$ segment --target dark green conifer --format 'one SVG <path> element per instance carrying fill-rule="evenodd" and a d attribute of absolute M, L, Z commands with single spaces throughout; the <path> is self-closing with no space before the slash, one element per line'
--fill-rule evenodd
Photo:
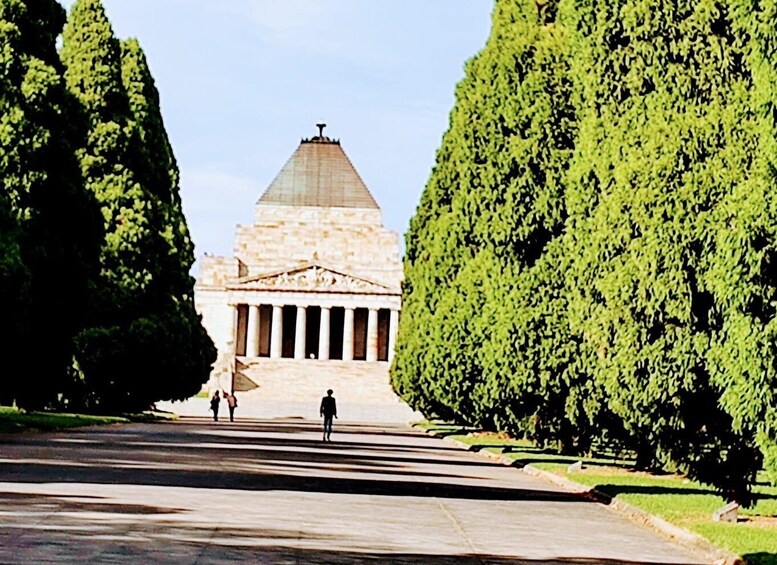
<path fill-rule="evenodd" d="M 86 391 L 95 407 L 107 411 L 143 409 L 156 400 L 184 398 L 196 392 L 207 377 L 207 368 L 216 354 L 194 311 L 188 270 L 191 264 L 191 245 L 181 211 L 174 160 L 161 124 L 156 93 L 150 75 L 144 76 L 142 52 L 132 46 L 127 52 L 127 82 L 122 78 L 122 50 L 99 0 L 78 0 L 72 7 L 63 38 L 62 58 L 68 87 L 81 104 L 90 126 L 80 157 L 84 182 L 100 202 L 107 231 L 101 258 L 102 269 L 93 300 L 92 325 L 80 335 L 78 361 L 84 375 Z"/>
<path fill-rule="evenodd" d="M 496 3 L 492 33 L 486 48 L 469 63 L 436 164 L 408 233 L 403 317 L 392 376 L 395 388 L 417 408 L 464 422 L 509 429 L 582 450 L 599 434 L 624 440 L 637 451 L 639 465 L 678 468 L 718 488 L 724 496 L 748 503 L 750 486 L 763 457 L 770 470 L 777 471 L 777 360 L 774 345 L 777 296 L 777 210 L 772 188 L 777 157 L 773 89 L 777 82 L 770 12 L 762 5 L 708 0 L 695 2 L 563 0 L 545 3 L 505 0 Z"/>
<path fill-rule="evenodd" d="M 767 303 L 774 299 L 775 287 L 769 280 L 757 280 L 774 240 L 775 217 L 761 136 L 774 128 L 753 102 L 759 73 L 748 56 L 753 47 L 741 24 L 758 11 L 738 15 L 732 4 L 714 1 L 637 3 L 621 0 L 603 4 L 591 1 L 568 2 L 566 23 L 576 39 L 573 76 L 579 89 L 580 133 L 569 179 L 573 266 L 568 273 L 572 329 L 598 354 L 593 376 L 608 393 L 610 408 L 621 417 L 645 466 L 672 464 L 701 480 L 718 486 L 725 496 L 747 502 L 749 487 L 761 462 L 754 440 L 756 418 L 738 418 L 739 403 L 746 402 L 752 415 L 763 418 L 774 403 L 774 358 L 767 353 L 765 327 L 774 317 Z M 761 396 L 735 393 L 730 386 L 735 382 L 759 389 Z M 737 337 L 749 332 L 747 346 Z"/>
<path fill-rule="evenodd" d="M 166 282 L 171 288 L 183 294 L 191 294 L 193 282 L 189 272 L 194 262 L 194 248 L 183 212 L 179 186 L 180 174 L 170 141 L 166 132 L 160 108 L 160 98 L 144 52 L 136 39 L 122 41 L 122 74 L 123 84 L 128 96 L 131 113 L 137 127 L 143 153 L 143 168 L 148 185 L 162 209 L 164 221 L 164 237 L 168 244 L 168 256 L 165 262 L 170 264 L 163 270 L 167 276 L 180 278 Z"/>
<path fill-rule="evenodd" d="M 449 329 L 443 323 L 444 309 L 440 307 L 442 296 L 449 290 L 462 266 L 472 255 L 465 242 L 466 227 L 454 205 L 457 191 L 472 185 L 472 170 L 467 168 L 466 157 L 461 147 L 465 138 L 461 131 L 470 120 L 465 111 L 457 106 L 452 112 L 450 128 L 444 137 L 437 155 L 436 164 L 406 236 L 405 279 L 403 286 L 403 314 L 400 323 L 396 354 L 392 369 L 392 382 L 395 390 L 415 408 L 427 414 L 470 422 L 470 415 L 457 408 L 467 394 L 468 383 L 458 381 L 461 367 L 455 376 L 449 372 L 456 366 L 445 357 L 450 351 L 445 334 Z M 467 64 L 465 79 L 457 86 L 457 100 L 474 95 L 473 60 Z M 461 355 L 473 355 L 468 350 Z M 465 360 L 456 356 L 457 363 Z"/>
<path fill-rule="evenodd" d="M 55 42 L 64 22 L 64 10 L 53 0 L 0 0 L 0 191 L 3 257 L 2 280 L 4 298 L 3 317 L 9 316 L 3 343 L 11 348 L 3 357 L 4 370 L 10 377 L 4 381 L 4 400 L 14 399 L 21 407 L 36 409 L 49 407 L 62 400 L 72 365 L 74 335 L 83 327 L 88 280 L 96 265 L 101 229 L 97 208 L 92 197 L 82 187 L 73 143 L 77 136 L 78 119 L 63 83 Z M 14 299 L 15 288 L 22 292 Z"/>
<path fill-rule="evenodd" d="M 567 347 L 554 347 L 559 343 L 570 344 L 562 323 L 553 325 L 562 334 L 537 336 L 537 327 L 543 320 L 532 317 L 530 304 L 563 314 L 559 266 L 552 261 L 541 261 L 547 247 L 561 232 L 566 214 L 563 198 L 565 165 L 573 147 L 574 123 L 567 73 L 567 49 L 563 32 L 555 25 L 556 1 L 539 13 L 535 2 L 508 0 L 496 2 L 491 35 L 485 49 L 467 64 L 467 75 L 457 89 L 457 101 L 434 170 L 408 235 L 404 312 L 393 375 L 395 387 L 413 401 L 434 390 L 435 401 L 427 409 L 441 405 L 467 423 L 536 434 L 565 422 L 570 385 L 564 386 Z M 550 353 L 531 363 L 532 357 Z"/>
<path fill-rule="evenodd" d="M 162 289 L 159 281 L 166 244 L 157 229 L 161 224 L 162 211 L 148 185 L 144 183 L 144 162 L 138 130 L 133 120 L 121 75 L 121 47 L 99 0 L 79 0 L 73 4 L 63 36 L 62 58 L 67 86 L 81 104 L 88 122 L 87 140 L 79 153 L 84 182 L 100 203 L 105 221 L 106 237 L 102 248 L 100 290 L 95 309 L 98 316 L 110 321 L 115 316 L 146 308 L 160 298 Z"/>
<path fill-rule="evenodd" d="M 3 323 L 7 329 L 6 337 L 0 342 L 0 354 L 5 361 L 3 371 L 5 378 L 0 389 L 0 405 L 11 405 L 16 401 L 19 391 L 15 380 L 23 374 L 26 364 L 20 353 L 25 345 L 25 339 L 29 333 L 28 321 L 29 311 L 29 294 L 30 274 L 22 259 L 20 244 L 20 231 L 18 223 L 4 194 L 0 194 L 0 304 L 3 310 Z"/>
<path fill-rule="evenodd" d="M 208 376 L 216 355 L 214 345 L 205 330 L 194 306 L 194 279 L 189 274 L 194 262 L 194 248 L 184 214 L 180 194 L 180 174 L 170 141 L 164 126 L 160 105 L 160 98 L 145 55 L 137 40 L 122 41 L 122 77 L 143 153 L 143 168 L 149 186 L 162 212 L 161 232 L 167 245 L 162 268 L 163 284 L 167 290 L 168 298 L 165 307 L 165 340 L 157 340 L 159 354 L 154 357 L 167 366 L 165 372 L 169 377 L 163 389 L 165 399 L 185 399 L 197 393 Z"/>

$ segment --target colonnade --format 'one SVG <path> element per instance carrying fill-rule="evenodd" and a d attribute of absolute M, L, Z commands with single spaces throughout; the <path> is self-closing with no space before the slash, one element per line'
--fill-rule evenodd
<path fill-rule="evenodd" d="M 284 346 L 284 325 L 284 306 L 272 304 L 269 325 L 267 319 L 263 325 L 261 305 L 240 305 L 235 307 L 235 321 L 236 341 L 241 342 L 241 323 L 245 328 L 245 356 L 250 358 L 262 356 L 274 359 L 283 358 Z M 301 360 L 306 358 L 306 352 L 313 351 L 312 356 L 320 360 L 329 360 L 334 335 L 340 336 L 340 328 L 333 332 L 332 321 L 332 307 L 323 306 L 310 307 L 297 305 L 296 310 L 296 318 L 294 326 L 293 358 Z M 364 345 L 364 355 L 367 362 L 379 362 L 379 308 L 367 308 L 366 341 Z M 337 352 L 342 351 L 342 361 L 354 361 L 355 328 L 356 308 L 346 306 L 343 310 L 342 335 L 342 348 L 336 347 Z M 383 309 L 389 312 L 388 325 L 387 345 L 388 359 L 380 359 L 391 361 L 393 357 L 400 311 L 392 309 Z M 308 308 L 320 309 L 317 344 L 306 343 L 310 333 L 308 329 Z M 269 350 L 260 355 L 260 342 L 263 326 L 266 332 L 269 328 Z M 243 306 L 247 320 L 240 320 L 239 310 Z M 264 307 L 267 313 L 271 309 L 269 305 Z"/>

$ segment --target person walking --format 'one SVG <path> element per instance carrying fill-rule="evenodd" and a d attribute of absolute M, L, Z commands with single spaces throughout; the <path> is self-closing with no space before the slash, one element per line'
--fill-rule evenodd
<path fill-rule="evenodd" d="M 229 414 L 230 422 L 234 422 L 234 413 L 237 406 L 237 399 L 234 393 L 226 394 L 225 392 Z"/>
<path fill-rule="evenodd" d="M 218 422 L 218 416 L 220 400 L 220 396 L 218 391 L 216 391 L 210 401 L 210 409 L 213 413 L 213 417 L 214 421 Z"/>
<path fill-rule="evenodd" d="M 324 432 L 323 441 L 331 441 L 331 435 L 332 431 L 333 419 L 337 417 L 337 410 L 336 401 L 333 396 L 333 390 L 329 389 L 327 392 L 327 396 L 323 397 L 320 406 L 320 415 L 324 418 L 323 427 Z"/>

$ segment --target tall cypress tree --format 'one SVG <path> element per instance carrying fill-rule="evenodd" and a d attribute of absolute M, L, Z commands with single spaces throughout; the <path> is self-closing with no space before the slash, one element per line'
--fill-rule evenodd
<path fill-rule="evenodd" d="M 549 2 L 540 11 L 532 1 L 503 0 L 496 3 L 491 34 L 485 49 L 467 64 L 467 75 L 457 89 L 456 105 L 433 172 L 408 235 L 404 312 L 393 375 L 396 388 L 412 402 L 431 393 L 446 410 L 467 423 L 500 427 L 545 438 L 558 435 L 563 422 L 569 421 L 571 391 L 580 381 L 570 382 L 566 370 L 575 349 L 563 322 L 550 325 L 556 332 L 538 333 L 553 314 L 564 315 L 562 274 L 557 260 L 542 260 L 548 247 L 561 233 L 565 221 L 564 176 L 574 137 L 574 109 L 571 105 L 564 32 L 555 25 L 557 2 Z M 580 426 L 589 419 L 580 417 Z"/>
<path fill-rule="evenodd" d="M 184 216 L 180 194 L 180 174 L 170 141 L 166 132 L 160 108 L 160 98 L 145 55 L 138 41 L 132 39 L 121 42 L 122 54 L 122 81 L 128 97 L 131 113 L 137 128 L 143 154 L 143 169 L 147 183 L 162 210 L 164 221 L 164 237 L 168 245 L 168 255 L 165 262 L 170 264 L 163 270 L 166 276 L 178 278 L 165 283 L 175 292 L 191 295 L 193 282 L 189 272 L 194 262 L 194 248 Z"/>
<path fill-rule="evenodd" d="M 451 115 L 450 128 L 443 138 L 434 169 L 406 236 L 405 279 L 403 285 L 403 314 L 400 323 L 396 354 L 392 370 L 392 382 L 395 390 L 417 409 L 444 417 L 469 420 L 468 407 L 464 405 L 471 396 L 468 391 L 471 384 L 460 379 L 462 372 L 471 376 L 473 351 L 459 349 L 453 359 L 446 358 L 452 348 L 445 342 L 451 338 L 460 343 L 466 335 L 445 322 L 450 308 L 444 305 L 444 300 L 460 271 L 473 254 L 466 242 L 471 228 L 462 212 L 460 192 L 473 185 L 474 171 L 468 164 L 467 144 L 472 144 L 473 138 L 461 134 L 472 120 L 467 108 L 456 105 Z M 464 78 L 457 88 L 456 99 L 463 99 L 476 95 L 475 67 L 477 58 L 467 62 Z"/>
<path fill-rule="evenodd" d="M 0 3 L 0 67 L 0 94 L 0 167 L 0 179 L 2 186 L 0 197 L 0 303 L 11 340 L 3 340 L 0 346 L 2 358 L 8 360 L 0 392 L 0 404 L 12 405 L 16 398 L 18 379 L 24 367 L 23 357 L 19 354 L 24 343 L 29 295 L 29 272 L 22 259 L 20 244 L 21 236 L 19 224 L 10 199 L 15 196 L 16 188 L 13 184 L 17 176 L 9 174 L 14 168 L 17 153 L 15 132 L 23 118 L 23 112 L 18 107 L 20 95 L 18 87 L 10 77 L 21 79 L 24 71 L 19 51 L 20 21 L 26 16 L 22 2 L 13 3 L 6 1 Z"/>
<path fill-rule="evenodd" d="M 601 395 L 580 368 L 579 358 L 583 353 L 568 331 L 564 273 L 568 260 L 560 239 L 567 221 L 565 174 L 573 150 L 577 129 L 569 74 L 570 52 L 566 31 L 557 24 L 558 1 L 549 1 L 539 7 L 535 2 L 513 0 L 497 2 L 491 39 L 483 53 L 484 63 L 478 75 L 486 95 L 473 109 L 484 125 L 483 144 L 488 148 L 476 162 L 483 190 L 469 190 L 470 207 L 480 248 L 493 249 L 498 263 L 488 276 L 494 280 L 480 323 L 487 338 L 480 355 L 491 396 L 497 398 L 496 411 L 502 427 L 516 433 L 523 433 L 544 442 L 560 442 L 564 449 L 578 451 L 587 448 L 600 423 Z"/>
<path fill-rule="evenodd" d="M 763 237 L 762 249 L 773 244 L 774 212 L 765 196 L 769 182 L 759 169 L 763 150 L 758 148 L 759 131 L 773 131 L 753 103 L 754 71 L 745 59 L 752 48 L 727 3 L 715 1 L 673 2 L 658 0 L 636 4 L 625 0 L 603 3 L 592 1 L 568 1 L 568 24 L 577 38 L 574 76 L 579 87 L 581 122 L 577 148 L 570 175 L 574 266 L 569 272 L 573 328 L 597 353 L 594 377 L 608 392 L 612 409 L 622 418 L 645 464 L 673 463 L 698 479 L 717 485 L 725 496 L 747 502 L 749 487 L 760 465 L 752 421 L 732 419 L 729 384 L 744 354 L 749 358 L 747 371 L 758 369 L 760 382 L 741 376 L 768 397 L 777 384 L 772 371 L 762 372 L 764 362 L 755 362 L 758 339 L 742 346 L 738 356 L 733 346 L 730 319 L 744 320 L 752 338 L 756 325 L 770 322 L 773 316 L 758 300 L 773 296 L 774 286 L 769 281 L 753 284 L 760 263 L 757 237 Z M 761 416 L 774 398 L 757 400 Z M 764 215 L 755 223 L 748 214 L 756 209 Z M 732 230 L 740 230 L 736 241 L 728 237 Z"/>
<path fill-rule="evenodd" d="M 65 76 L 68 87 L 81 104 L 88 121 L 88 136 L 79 153 L 84 181 L 87 187 L 98 198 L 105 220 L 106 236 L 101 259 L 102 270 L 95 312 L 107 320 L 153 305 L 160 295 L 161 258 L 166 254 L 164 239 L 154 230 L 161 224 L 162 213 L 143 175 L 143 155 L 121 76 L 121 46 L 99 0 L 79 0 L 73 4 L 63 35 L 62 60 L 65 66 Z"/>
<path fill-rule="evenodd" d="M 777 81 L 770 8 L 755 4 L 702 0 L 698 2 L 564 0 L 542 3 L 498 0 L 491 37 L 485 49 L 469 63 L 435 167 L 408 234 L 403 318 L 392 377 L 396 389 L 420 409 L 480 425 L 494 425 L 583 448 L 602 429 L 630 441 L 642 466 L 671 466 L 718 487 L 724 496 L 748 502 L 750 485 L 763 457 L 772 473 L 777 471 L 777 359 L 773 345 L 777 297 L 777 211 L 771 188 L 777 156 L 773 86 Z"/>
<path fill-rule="evenodd" d="M 20 353 L 25 345 L 25 339 L 29 332 L 28 323 L 30 274 L 22 259 L 20 244 L 20 228 L 8 200 L 4 194 L 0 194 L 0 304 L 3 310 L 3 322 L 7 330 L 7 336 L 0 344 L 0 354 L 6 361 L 4 368 L 4 377 L 0 391 L 0 405 L 13 405 L 19 391 L 17 379 L 23 378 L 23 372 L 27 364 Z"/>
<path fill-rule="evenodd" d="M 775 6 L 771 3 L 732 2 L 715 12 L 710 23 L 714 35 L 724 42 L 738 46 L 723 61 L 728 72 L 741 64 L 746 70 L 741 80 L 731 84 L 732 88 L 750 87 L 746 93 L 740 92 L 737 107 L 719 110 L 729 135 L 728 146 L 721 153 L 715 177 L 705 179 L 705 186 L 714 185 L 723 171 L 724 190 L 713 214 L 715 221 L 705 242 L 711 252 L 704 278 L 703 285 L 713 297 L 704 315 L 721 329 L 713 334 L 712 346 L 707 356 L 713 383 L 724 390 L 721 401 L 733 421 L 735 430 L 748 437 L 752 431 L 771 478 L 777 484 L 777 341 L 777 203 L 774 189 L 777 166 L 777 97 L 773 89 L 777 81 L 777 64 L 774 58 L 775 31 L 774 24 Z"/>
<path fill-rule="evenodd" d="M 440 326 L 435 320 L 441 292 L 450 284 L 463 262 L 466 251 L 463 241 L 462 225 L 454 219 L 453 200 L 456 191 L 469 185 L 470 173 L 460 166 L 462 160 L 458 132 L 467 122 L 467 118 L 457 107 L 453 109 L 450 128 L 443 138 L 434 169 L 406 235 L 405 278 L 403 284 L 403 315 L 400 322 L 396 353 L 391 372 L 392 386 L 411 406 L 425 413 L 450 418 L 458 417 L 458 413 L 451 406 L 450 398 L 458 398 L 459 394 L 447 381 L 447 372 L 433 369 L 435 365 L 444 362 L 443 354 L 437 352 L 439 344 L 431 339 L 431 331 Z M 473 92 L 472 67 L 474 63 L 470 61 L 467 65 L 465 79 L 457 86 L 457 100 Z"/>
<path fill-rule="evenodd" d="M 1 0 L 0 5 L 0 174 L 2 228 L 4 294 L 25 279 L 24 270 L 28 272 L 26 300 L 20 296 L 16 304 L 7 304 L 9 319 L 19 318 L 24 304 L 22 329 L 7 341 L 14 348 L 3 358 L 9 376 L 4 393 L 6 401 L 12 396 L 20 406 L 37 409 L 48 407 L 62 399 L 72 365 L 74 336 L 83 326 L 89 276 L 95 268 L 101 230 L 97 207 L 91 195 L 83 190 L 74 153 L 79 121 L 63 83 L 55 42 L 64 22 L 64 12 L 57 2 L 50 0 Z"/>
<path fill-rule="evenodd" d="M 184 214 L 180 194 L 180 174 L 170 141 L 164 126 L 160 105 L 160 98 L 145 55 L 138 40 L 122 41 L 122 77 L 143 153 L 143 170 L 150 188 L 162 213 L 160 230 L 165 239 L 167 252 L 163 258 L 162 281 L 168 295 L 163 308 L 165 318 L 166 332 L 157 343 L 160 348 L 156 359 L 167 367 L 163 374 L 167 375 L 157 391 L 163 399 L 181 400 L 196 394 L 209 376 L 216 354 L 215 348 L 194 307 L 194 280 L 190 274 L 194 259 L 194 248 Z"/>
<path fill-rule="evenodd" d="M 101 271 L 93 302 L 92 325 L 79 336 L 79 361 L 92 404 L 106 411 L 143 409 L 156 400 L 185 397 L 196 391 L 205 380 L 213 346 L 203 335 L 186 288 L 191 250 L 180 210 L 173 158 L 159 123 L 155 126 L 156 100 L 140 100 L 153 81 L 140 70 L 138 82 L 131 78 L 135 69 L 129 68 L 130 93 L 122 78 L 122 52 L 100 0 L 79 0 L 73 5 L 63 38 L 62 58 L 68 87 L 81 104 L 89 123 L 88 135 L 80 152 L 83 180 L 101 204 L 107 234 L 102 248 Z"/>

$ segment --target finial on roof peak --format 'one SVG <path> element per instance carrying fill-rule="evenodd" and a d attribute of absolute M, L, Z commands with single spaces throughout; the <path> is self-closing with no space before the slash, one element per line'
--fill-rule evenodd
<path fill-rule="evenodd" d="M 317 136 L 307 139 L 303 138 L 302 141 L 304 143 L 330 143 L 339 144 L 339 140 L 333 140 L 325 135 L 324 134 L 324 130 L 327 126 L 327 124 L 322 122 L 322 123 L 315 124 L 319 131 Z"/>

